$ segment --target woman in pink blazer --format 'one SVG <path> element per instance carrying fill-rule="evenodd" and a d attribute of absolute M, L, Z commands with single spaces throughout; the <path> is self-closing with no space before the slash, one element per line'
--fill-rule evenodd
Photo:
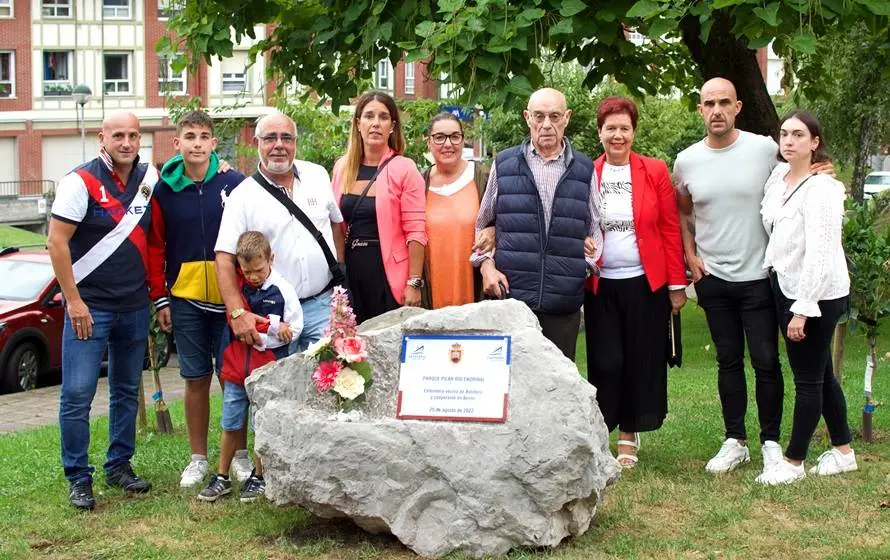
<path fill-rule="evenodd" d="M 420 306 L 425 245 L 427 241 L 425 217 L 425 192 L 424 181 L 414 162 L 403 156 L 405 143 L 398 110 L 392 97 L 382 92 L 368 92 L 359 99 L 356 107 L 346 154 L 335 163 L 332 182 L 335 198 L 342 211 L 344 219 L 346 273 L 353 307 L 359 323 L 403 305 Z"/>

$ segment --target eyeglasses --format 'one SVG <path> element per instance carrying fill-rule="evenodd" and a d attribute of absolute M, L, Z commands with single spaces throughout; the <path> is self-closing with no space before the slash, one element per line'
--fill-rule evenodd
<path fill-rule="evenodd" d="M 566 114 L 557 112 L 548 113 L 536 112 L 532 112 L 530 115 L 532 120 L 536 123 L 543 124 L 548 117 L 552 124 L 557 124 L 561 122 Z"/>
<path fill-rule="evenodd" d="M 463 138 L 463 134 L 460 132 L 456 132 L 449 135 L 448 134 L 440 133 L 434 134 L 430 137 L 435 145 L 444 145 L 447 139 L 452 145 L 456 145 L 462 142 Z"/>
<path fill-rule="evenodd" d="M 276 144 L 279 140 L 284 144 L 290 145 L 295 143 L 296 139 L 295 135 L 285 134 L 269 134 L 257 137 L 266 144 Z"/>

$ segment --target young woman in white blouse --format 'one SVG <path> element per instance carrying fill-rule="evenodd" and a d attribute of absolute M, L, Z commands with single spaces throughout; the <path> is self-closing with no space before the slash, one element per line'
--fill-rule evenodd
<path fill-rule="evenodd" d="M 851 439 L 844 393 L 834 377 L 829 343 L 836 324 L 849 305 L 849 278 L 841 238 L 845 191 L 843 184 L 825 174 L 811 175 L 811 164 L 828 160 L 824 137 L 817 119 L 805 111 L 795 110 L 782 120 L 780 134 L 779 163 L 768 180 L 761 211 L 764 225 L 770 236 L 763 265 L 769 269 L 782 332 L 795 383 L 795 404 L 791 437 L 783 459 L 757 477 L 758 482 L 770 485 L 792 483 L 807 476 L 803 463 L 820 416 L 824 417 L 833 448 L 821 455 L 809 474 L 830 475 L 857 470 L 856 456 L 850 446 Z"/>

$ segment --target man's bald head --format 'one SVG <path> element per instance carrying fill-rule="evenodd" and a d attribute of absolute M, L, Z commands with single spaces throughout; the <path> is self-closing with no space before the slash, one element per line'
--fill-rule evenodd
<path fill-rule="evenodd" d="M 703 98 L 706 93 L 710 94 L 716 91 L 730 94 L 734 100 L 738 100 L 736 89 L 733 83 L 728 79 L 720 77 L 716 77 L 706 81 L 701 88 L 701 94 Z"/>
<path fill-rule="evenodd" d="M 131 112 L 125 111 L 110 113 L 103 119 L 102 128 L 99 133 L 99 142 L 111 158 L 115 166 L 120 168 L 119 171 L 128 170 L 137 158 L 140 147 L 140 127 L 138 118 Z"/>
<path fill-rule="evenodd" d="M 533 93 L 530 97 L 527 108 L 531 112 L 535 106 L 545 105 L 557 108 L 563 112 L 567 111 L 567 102 L 563 93 L 553 88 L 541 88 Z"/>
<path fill-rule="evenodd" d="M 533 93 L 530 98 L 524 116 L 529 127 L 532 143 L 537 152 L 546 158 L 556 157 L 562 150 L 565 131 L 571 116 L 571 111 L 567 107 L 566 99 L 562 92 L 552 88 L 542 88 Z"/>
<path fill-rule="evenodd" d="M 102 121 L 102 130 L 111 130 L 112 128 L 124 126 L 135 127 L 138 131 L 139 127 L 139 120 L 132 112 L 126 111 L 119 111 L 108 114 Z"/>
<path fill-rule="evenodd" d="M 267 129 L 274 127 L 278 128 L 283 125 L 290 129 L 293 135 L 296 136 L 296 124 L 290 117 L 280 112 L 276 112 L 263 116 L 256 122 L 255 131 L 255 136 L 260 137 L 264 135 Z"/>
<path fill-rule="evenodd" d="M 701 101 L 698 108 L 708 132 L 709 142 L 713 147 L 724 146 L 734 141 L 737 135 L 735 127 L 735 120 L 742 107 L 742 103 L 738 99 L 735 87 L 732 82 L 724 78 L 718 77 L 708 80 L 701 88 Z"/>

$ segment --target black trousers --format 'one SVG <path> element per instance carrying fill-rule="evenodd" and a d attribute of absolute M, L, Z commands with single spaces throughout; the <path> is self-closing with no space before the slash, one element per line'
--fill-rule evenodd
<path fill-rule="evenodd" d="M 347 246 L 345 257 L 347 278 L 349 289 L 349 293 L 356 319 L 359 324 L 367 320 L 399 307 L 398 303 L 394 297 L 386 277 L 378 240 L 358 240 L 355 247 Z"/>
<path fill-rule="evenodd" d="M 718 367 L 718 386 L 725 427 L 725 437 L 746 440 L 745 415 L 747 407 L 747 392 L 744 363 L 745 340 L 755 374 L 755 395 L 757 403 L 761 442 L 769 440 L 778 441 L 780 434 L 784 388 L 778 357 L 778 340 L 776 310 L 769 279 L 739 282 L 729 282 L 708 274 L 695 285 L 699 305 L 704 309 L 712 339 L 716 348 Z"/>
<path fill-rule="evenodd" d="M 787 354 L 795 382 L 795 402 L 791 436 L 785 454 L 788 458 L 802 461 L 806 458 L 809 444 L 821 416 L 825 419 L 832 445 L 836 446 L 850 443 L 852 439 L 847 418 L 847 408 L 844 393 L 834 375 L 830 349 L 833 332 L 839 319 L 848 309 L 849 301 L 848 297 L 818 302 L 822 317 L 807 318 L 804 329 L 805 338 L 797 343 L 787 338 L 787 327 L 793 316 L 790 310 L 793 301 L 786 298 L 774 281 L 775 298 L 782 333 L 785 338 Z"/>
<path fill-rule="evenodd" d="M 542 328 L 542 334 L 559 348 L 565 356 L 574 362 L 576 353 L 576 346 L 578 334 L 580 327 L 580 310 L 576 312 L 567 314 L 558 314 L 539 312 L 534 312 Z"/>
<path fill-rule="evenodd" d="M 667 413 L 667 339 L 671 308 L 666 285 L 653 293 L 645 276 L 626 279 L 600 279 L 597 294 L 585 291 L 585 334 L 587 346 L 588 381 L 597 388 L 597 400 L 609 432 L 616 427 L 625 432 L 653 431 L 661 427 Z"/>

